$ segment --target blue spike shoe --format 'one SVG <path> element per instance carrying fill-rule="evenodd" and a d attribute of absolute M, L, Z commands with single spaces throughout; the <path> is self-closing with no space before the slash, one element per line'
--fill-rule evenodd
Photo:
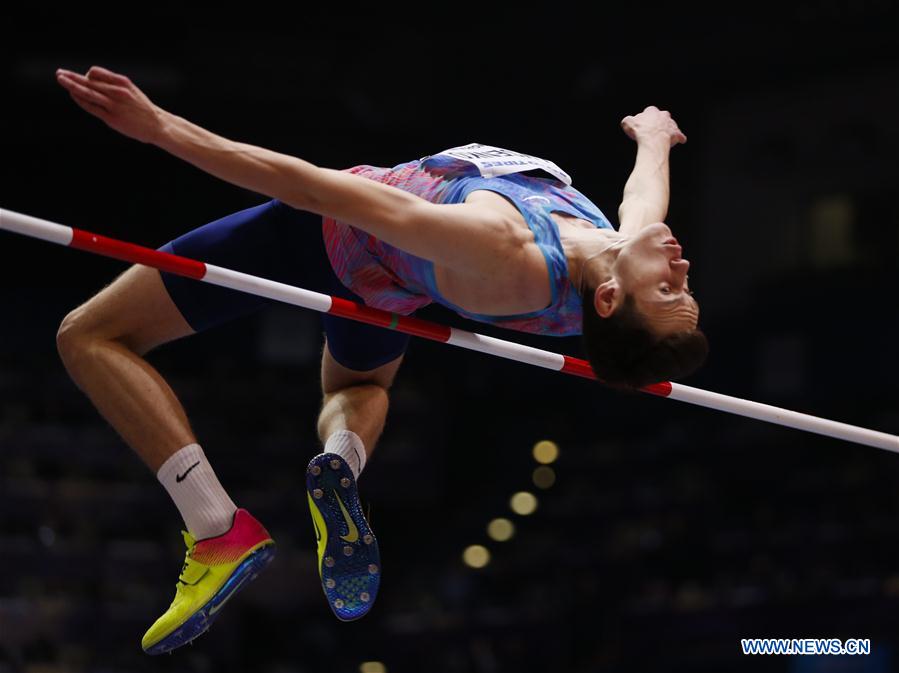
<path fill-rule="evenodd" d="M 344 459 L 332 452 L 316 455 L 309 463 L 306 474 L 307 496 L 318 542 L 318 566 L 324 592 L 334 614 L 343 622 L 359 619 L 369 612 L 377 595 L 381 573 L 380 559 L 377 541 L 363 514 L 353 473 Z"/>

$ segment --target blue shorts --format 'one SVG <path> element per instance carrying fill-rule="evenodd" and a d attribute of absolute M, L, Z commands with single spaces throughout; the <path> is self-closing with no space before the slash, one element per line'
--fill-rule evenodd
<path fill-rule="evenodd" d="M 362 303 L 362 298 L 347 289 L 334 274 L 325 250 L 320 216 L 292 208 L 278 201 L 271 201 L 262 205 L 235 213 L 197 228 L 161 246 L 159 250 L 269 279 Z M 190 326 L 199 332 L 279 302 L 161 271 L 162 280 L 170 296 Z M 402 333 L 322 313 L 322 320 L 329 351 L 342 366 L 359 371 L 369 371 L 394 360 L 405 352 L 410 337 Z"/>

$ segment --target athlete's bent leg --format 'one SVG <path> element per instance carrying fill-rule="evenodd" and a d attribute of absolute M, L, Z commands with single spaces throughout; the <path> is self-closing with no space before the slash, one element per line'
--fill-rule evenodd
<path fill-rule="evenodd" d="M 100 413 L 154 472 L 177 450 L 196 441 L 183 408 L 168 384 L 142 356 L 157 346 L 193 333 L 164 288 L 159 272 L 152 268 L 136 265 L 128 269 L 112 283 L 66 316 L 57 333 L 58 351 L 69 374 L 78 387 L 89 397 Z"/>
<path fill-rule="evenodd" d="M 141 646 L 150 654 L 172 651 L 206 631 L 226 601 L 264 568 L 273 556 L 274 544 L 264 527 L 245 510 L 238 509 L 224 491 L 190 428 L 186 414 L 168 384 L 142 356 L 159 345 L 255 311 L 267 303 L 262 298 L 226 290 L 137 265 L 65 318 L 56 337 L 61 357 L 76 384 L 88 395 L 103 416 L 158 476 L 185 519 L 187 552 L 173 603 L 145 634 Z M 268 251 L 291 224 L 278 204 L 267 204 L 226 217 L 194 230 L 163 246 L 163 250 L 229 266 L 241 266 L 231 261 L 273 266 Z M 285 259 L 281 271 L 292 260 Z"/>
<path fill-rule="evenodd" d="M 131 267 L 112 283 L 66 316 L 57 335 L 58 348 L 62 359 L 74 382 L 86 393 L 100 413 L 155 473 L 175 502 L 191 534 L 200 539 L 222 534 L 231 527 L 236 506 L 221 486 L 191 429 L 185 411 L 168 384 L 142 356 L 160 344 L 195 333 L 170 296 L 157 270 L 139 265 Z M 181 484 L 189 468 L 191 480 Z"/>
<path fill-rule="evenodd" d="M 362 511 L 356 481 L 383 430 L 388 408 L 388 391 L 402 361 L 406 341 L 386 331 L 370 333 L 371 339 L 359 340 L 361 325 L 350 326 L 346 333 L 331 325 L 322 360 L 322 386 L 324 399 L 318 422 L 318 433 L 324 445 L 324 452 L 312 459 L 307 470 L 307 495 L 318 541 L 319 570 L 325 595 L 334 614 L 341 620 L 351 620 L 364 616 L 371 609 L 378 591 L 381 569 L 377 541 Z M 332 349 L 342 354 L 344 361 L 362 367 L 367 363 L 376 365 L 370 368 L 352 369 L 339 361 Z"/>

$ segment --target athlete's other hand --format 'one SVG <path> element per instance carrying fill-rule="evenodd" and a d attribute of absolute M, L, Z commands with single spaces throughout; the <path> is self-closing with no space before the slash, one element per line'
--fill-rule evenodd
<path fill-rule="evenodd" d="M 69 92 L 74 101 L 85 110 L 99 118 L 116 131 L 142 142 L 153 143 L 160 131 L 163 111 L 152 103 L 146 95 L 126 77 L 98 66 L 93 66 L 85 75 L 62 69 L 56 71 L 57 82 Z"/>
<path fill-rule="evenodd" d="M 671 147 L 680 143 L 686 143 L 687 137 L 680 129 L 668 111 L 660 110 L 654 106 L 649 106 L 637 115 L 625 117 L 621 122 L 621 127 L 630 138 L 638 142 L 660 138 L 667 139 Z"/>

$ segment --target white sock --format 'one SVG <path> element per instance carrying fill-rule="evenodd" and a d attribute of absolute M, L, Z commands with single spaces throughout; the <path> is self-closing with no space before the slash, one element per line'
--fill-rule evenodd
<path fill-rule="evenodd" d="M 173 500 L 181 515 L 189 532 L 197 540 L 218 536 L 228 531 L 232 524 L 236 506 L 221 485 L 199 444 L 194 443 L 184 447 L 171 456 L 159 469 L 157 476 Z"/>
<path fill-rule="evenodd" d="M 358 479 L 366 463 L 366 455 L 363 443 L 360 437 L 354 432 L 347 430 L 340 430 L 333 433 L 327 440 L 324 447 L 324 452 L 337 454 L 347 462 L 353 472 L 355 479 Z"/>

